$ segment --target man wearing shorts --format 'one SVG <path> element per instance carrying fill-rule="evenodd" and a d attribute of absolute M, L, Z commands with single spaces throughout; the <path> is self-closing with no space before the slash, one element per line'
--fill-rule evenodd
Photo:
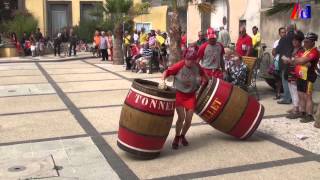
<path fill-rule="evenodd" d="M 314 42 L 318 40 L 318 35 L 314 33 L 307 33 L 304 41 L 305 53 L 297 57 L 293 58 L 294 62 L 296 65 L 295 72 L 298 77 L 297 82 L 297 87 L 299 99 L 299 106 L 300 116 L 297 116 L 297 118 L 302 118 L 299 122 L 306 123 L 314 121 L 313 115 L 313 102 L 312 98 L 313 84 L 316 80 L 317 76 L 315 70 L 316 67 L 319 60 L 319 53 L 316 47 Z"/>

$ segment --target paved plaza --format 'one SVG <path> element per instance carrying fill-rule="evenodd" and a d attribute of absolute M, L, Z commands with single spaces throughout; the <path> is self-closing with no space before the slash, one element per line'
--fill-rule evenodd
<path fill-rule="evenodd" d="M 160 81 L 161 73 L 147 74 L 139 74 L 125 71 L 123 65 L 117 65 L 84 56 L 74 59 L 56 59 L 52 58 L 32 60 L 9 60 L 15 63 L 0 63 L 0 180 L 21 179 L 50 179 L 65 180 L 82 179 L 87 180 L 132 179 L 221 179 L 225 180 L 244 179 L 259 179 L 274 180 L 278 179 L 315 180 L 320 180 L 320 143 L 320 130 L 313 128 L 312 123 L 302 124 L 295 120 L 289 120 L 285 118 L 286 112 L 292 106 L 284 105 L 278 105 L 273 99 L 272 90 L 262 81 L 257 82 L 260 95 L 260 101 L 266 108 L 265 116 L 256 133 L 248 141 L 240 141 L 219 132 L 203 122 L 198 116 L 194 116 L 192 126 L 187 136 L 191 145 L 177 150 L 171 150 L 171 143 L 174 136 L 174 126 L 171 130 L 161 155 L 157 158 L 152 160 L 140 160 L 133 157 L 118 148 L 116 144 L 119 119 L 123 102 L 134 78 L 141 78 L 154 81 Z M 303 140 L 295 137 L 297 132 L 308 137 Z M 320 96 L 318 91 L 315 95 L 318 101 Z"/>

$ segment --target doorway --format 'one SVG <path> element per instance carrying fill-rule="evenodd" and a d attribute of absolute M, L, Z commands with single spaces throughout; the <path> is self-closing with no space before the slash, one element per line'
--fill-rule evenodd
<path fill-rule="evenodd" d="M 48 24 L 49 36 L 54 37 L 60 32 L 61 32 L 63 28 L 68 27 L 70 27 L 72 23 L 71 22 L 71 8 L 70 3 L 50 3 L 48 6 Z"/>

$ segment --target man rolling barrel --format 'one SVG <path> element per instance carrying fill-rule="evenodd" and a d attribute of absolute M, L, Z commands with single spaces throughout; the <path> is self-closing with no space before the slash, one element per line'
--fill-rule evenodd
<path fill-rule="evenodd" d="M 180 143 L 184 146 L 188 146 L 188 142 L 185 137 L 187 132 L 190 127 L 193 114 L 195 109 L 196 103 L 196 92 L 199 87 L 207 82 L 208 79 L 204 71 L 196 61 L 197 59 L 197 46 L 193 46 L 186 49 L 183 56 L 184 60 L 178 62 L 167 69 L 163 74 L 163 82 L 159 84 L 159 88 L 166 89 L 165 80 L 169 75 L 174 75 L 174 84 L 173 84 L 176 89 L 176 110 L 178 115 L 178 119 L 176 123 L 176 135 L 173 141 L 172 146 L 173 149 L 178 149 Z"/>
<path fill-rule="evenodd" d="M 213 77 L 221 79 L 223 79 L 224 63 L 223 57 L 224 53 L 224 48 L 222 44 L 218 42 L 217 41 L 217 37 L 215 33 L 214 29 L 208 27 L 207 34 L 208 41 L 201 45 L 199 49 L 198 56 L 198 60 L 206 73 L 209 77 Z"/>

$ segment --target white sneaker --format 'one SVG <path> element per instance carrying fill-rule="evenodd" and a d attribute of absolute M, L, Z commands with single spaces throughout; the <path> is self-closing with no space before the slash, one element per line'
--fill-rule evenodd
<path fill-rule="evenodd" d="M 146 72 L 148 75 L 150 72 L 149 68 Z"/>
<path fill-rule="evenodd" d="M 143 71 L 141 70 L 139 70 L 138 73 L 143 73 Z"/>

